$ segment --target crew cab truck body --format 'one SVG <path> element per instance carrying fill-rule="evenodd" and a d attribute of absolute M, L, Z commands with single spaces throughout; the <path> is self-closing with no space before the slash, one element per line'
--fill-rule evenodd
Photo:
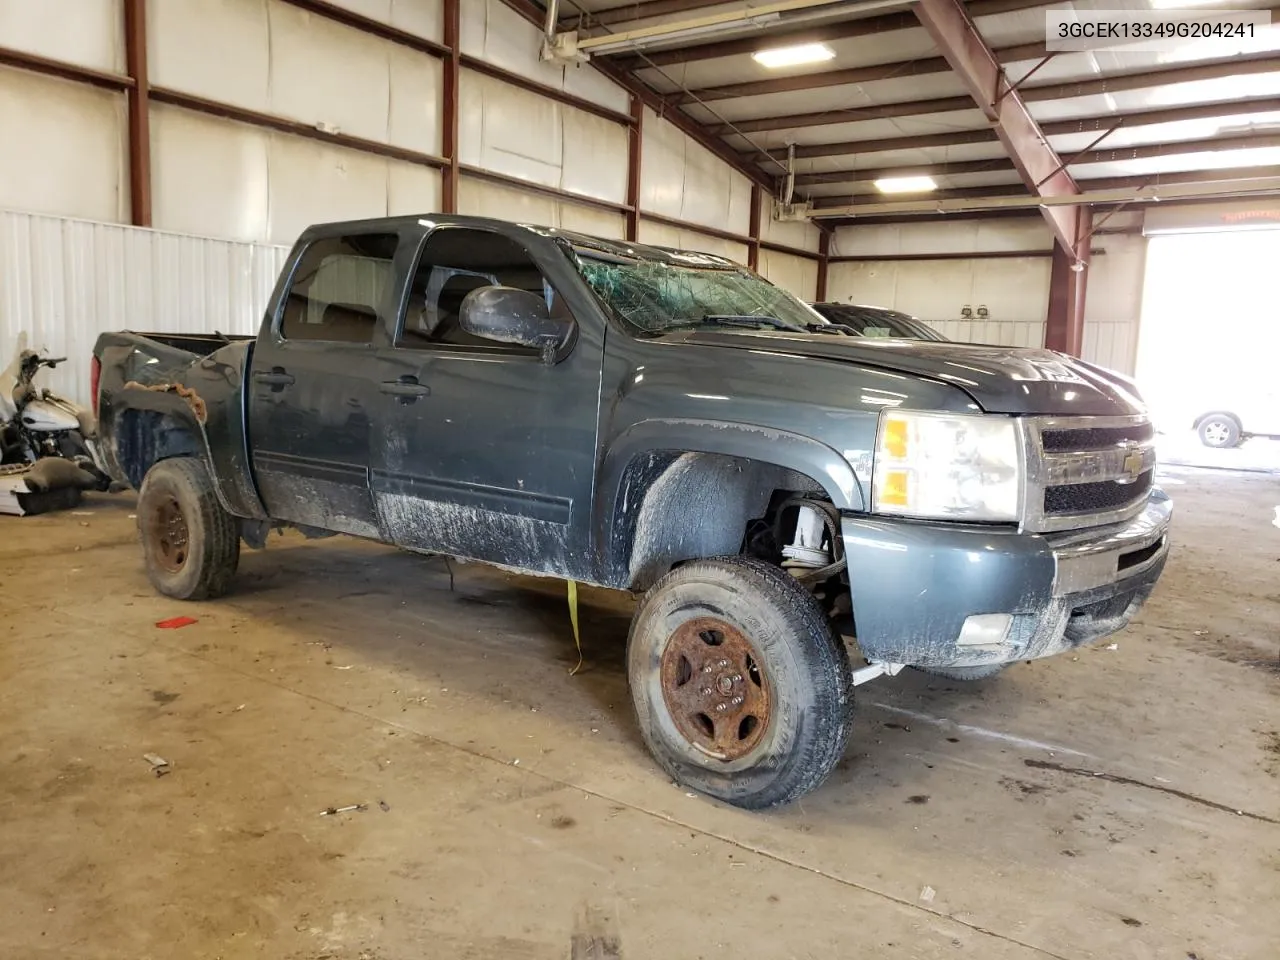
<path fill-rule="evenodd" d="M 729 260 L 490 220 L 439 215 L 313 226 L 301 236 L 279 280 L 256 339 L 105 333 L 94 350 L 100 432 L 111 474 L 139 489 L 138 522 L 149 574 L 161 593 L 196 600 L 228 590 L 242 541 L 261 547 L 271 527 L 293 524 L 309 535 L 339 533 L 642 594 L 628 643 L 628 674 L 642 732 L 655 757 L 679 781 L 743 807 L 783 804 L 820 784 L 845 749 L 855 684 L 909 665 L 963 679 L 988 675 L 1010 662 L 1058 653 L 1123 628 L 1152 590 L 1167 557 L 1170 502 L 1153 483 L 1152 430 L 1141 402 L 1125 383 L 1081 361 L 1044 351 L 857 337 Z M 853 668 L 840 633 L 855 634 L 862 663 Z"/>

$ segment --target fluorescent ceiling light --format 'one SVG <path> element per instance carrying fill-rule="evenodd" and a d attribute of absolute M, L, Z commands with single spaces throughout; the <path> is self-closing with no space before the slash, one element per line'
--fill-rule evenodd
<path fill-rule="evenodd" d="M 799 45 L 763 50 L 752 54 L 753 59 L 767 68 L 775 69 L 827 61 L 836 57 L 834 52 L 827 44 L 817 43 Z"/>
<path fill-rule="evenodd" d="M 1151 8 L 1159 9 L 1199 8 L 1225 2 L 1225 0 L 1151 0 Z"/>
<path fill-rule="evenodd" d="M 926 176 L 909 176 L 904 177 L 877 179 L 874 183 L 877 189 L 883 193 L 902 193 L 925 192 L 935 190 L 937 186 L 932 177 Z"/>

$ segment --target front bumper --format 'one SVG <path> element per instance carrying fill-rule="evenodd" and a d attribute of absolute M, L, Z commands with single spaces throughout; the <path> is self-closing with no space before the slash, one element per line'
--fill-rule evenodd
<path fill-rule="evenodd" d="M 973 666 L 1050 656 L 1114 633 L 1126 626 L 1149 596 L 1167 561 L 1172 503 L 1162 490 L 1153 489 L 1143 512 L 1126 523 L 1091 530 L 1052 534 L 1032 534 L 972 526 L 847 515 L 841 520 L 857 638 L 863 656 L 872 661 L 928 666 Z M 1001 642 L 978 646 L 960 644 L 961 633 L 969 616 L 1009 614 L 1010 626 Z"/>

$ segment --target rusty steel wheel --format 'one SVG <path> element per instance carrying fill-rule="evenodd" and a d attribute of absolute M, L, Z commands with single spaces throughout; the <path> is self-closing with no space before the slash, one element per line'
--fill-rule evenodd
<path fill-rule="evenodd" d="M 189 550 L 189 530 L 176 496 L 169 495 L 159 499 L 150 513 L 146 529 L 149 540 L 158 564 L 171 573 L 178 573 L 185 564 Z"/>
<path fill-rule="evenodd" d="M 768 725 L 770 701 L 768 685 L 760 667 L 761 658 L 746 636 L 732 625 L 713 616 L 686 621 L 671 636 L 662 657 L 661 680 L 664 700 L 679 731 L 694 747 L 725 762 L 738 759 L 750 752 L 760 741 Z"/>
<path fill-rule="evenodd" d="M 655 759 L 678 783 L 741 807 L 757 809 L 788 803 L 816 787 L 835 767 L 848 740 L 852 706 L 852 674 L 844 644 L 833 632 L 822 608 L 805 587 L 784 570 L 745 556 L 690 560 L 664 575 L 647 593 L 636 611 L 628 642 L 628 680 L 640 731 Z"/>
<path fill-rule="evenodd" d="M 237 566 L 239 555 L 239 530 L 237 520 L 223 509 L 218 499 L 209 470 L 202 461 L 192 458 L 173 458 L 156 463 L 144 477 L 138 497 L 137 522 L 149 579 L 159 592 L 173 598 L 187 600 L 208 599 L 226 593 Z"/>

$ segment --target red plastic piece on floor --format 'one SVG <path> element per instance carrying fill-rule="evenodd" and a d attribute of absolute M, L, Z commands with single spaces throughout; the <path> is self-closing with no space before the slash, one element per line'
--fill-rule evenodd
<path fill-rule="evenodd" d="M 194 618 L 185 616 L 181 616 L 159 621 L 154 625 L 158 628 L 167 629 L 174 629 L 183 627 L 199 622 Z"/>

